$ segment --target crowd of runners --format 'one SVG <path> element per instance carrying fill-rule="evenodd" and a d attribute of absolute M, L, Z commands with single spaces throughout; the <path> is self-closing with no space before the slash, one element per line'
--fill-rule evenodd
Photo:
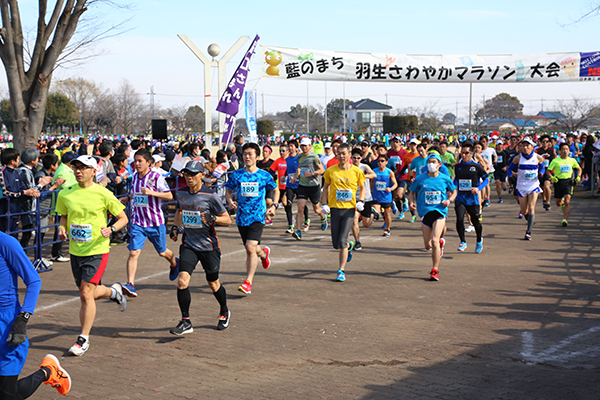
<path fill-rule="evenodd" d="M 271 267 L 271 248 L 262 244 L 263 231 L 271 228 L 279 207 L 285 209 L 286 234 L 298 241 L 311 240 L 310 230 L 330 231 L 332 247 L 339 252 L 338 263 L 323 262 L 335 281 L 343 282 L 354 253 L 370 245 L 360 241 L 361 230 L 381 229 L 381 234 L 393 241 L 395 220 L 405 219 L 414 224 L 419 219 L 425 249 L 431 252 L 430 281 L 438 281 L 445 247 L 448 215 L 452 207 L 459 241 L 451 244 L 460 252 L 468 251 L 467 233 L 475 231 L 474 254 L 484 252 L 483 213 L 492 204 L 491 194 L 495 188 L 498 203 L 512 203 L 507 197 L 514 196 L 515 217 L 523 219 L 522 239 L 533 240 L 537 199 L 541 195 L 544 210 L 550 211 L 552 193 L 561 212 L 561 226 L 567 227 L 573 188 L 583 177 L 587 183 L 592 173 L 574 134 L 565 137 L 501 135 L 496 134 L 441 138 L 403 136 L 362 136 L 350 140 L 345 134 L 330 138 L 297 137 L 277 144 L 278 156 L 271 157 L 274 148 L 244 142 L 239 136 L 233 145 L 214 154 L 197 141 L 163 143 L 129 138 L 96 141 L 42 140 L 38 149 L 2 150 L 0 214 L 33 211 L 48 190 L 60 190 L 49 196 L 59 220 L 55 238 L 68 243 L 69 257 L 60 254 L 60 247 L 53 246 L 51 261 L 70 263 L 81 302 L 80 315 L 81 331 L 68 353 L 78 357 L 88 352 L 97 299 L 113 299 L 121 312 L 126 310 L 128 300 L 139 296 L 134 284 L 140 255 L 147 238 L 164 261 L 166 275 L 177 284 L 176 296 L 182 320 L 169 331 L 176 336 L 192 332 L 190 280 L 199 264 L 219 306 L 217 330 L 228 329 L 232 313 L 227 306 L 227 292 L 219 279 L 221 260 L 218 227 L 236 223 L 246 254 L 246 277 L 237 290 L 250 296 L 259 263 L 265 270 Z M 71 379 L 54 356 L 46 356 L 39 371 L 18 381 L 27 353 L 26 324 L 34 311 L 42 282 L 23 249 L 30 240 L 25 231 L 17 243 L 19 221 L 8 215 L 0 218 L 0 235 L 0 389 L 4 399 L 27 398 L 43 381 L 57 388 L 62 395 L 68 393 Z M 109 263 L 110 245 L 124 241 L 128 242 L 129 258 L 123 268 L 123 282 L 104 287 L 100 281 Z M 17 276 L 26 284 L 27 292 L 22 307 L 18 301 Z M 166 240 L 181 241 L 177 253 L 168 248 Z M 40 222 L 31 220 L 21 217 L 22 230 Z M 589 134 L 581 145 L 595 144 L 596 138 Z M 311 224 L 311 212 L 317 215 L 319 224 Z M 172 220 L 164 212 L 171 207 L 174 212 Z"/>

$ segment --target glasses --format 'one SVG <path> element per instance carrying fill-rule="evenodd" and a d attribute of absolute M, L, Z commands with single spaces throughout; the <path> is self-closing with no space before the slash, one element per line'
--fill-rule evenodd
<path fill-rule="evenodd" d="M 286 149 L 280 149 L 279 151 L 280 153 L 285 152 L 288 150 Z"/>
<path fill-rule="evenodd" d="M 198 175 L 198 173 L 194 173 L 189 171 L 184 171 L 184 176 L 189 177 L 196 177 L 194 176 Z"/>
<path fill-rule="evenodd" d="M 72 165 L 72 169 L 74 170 L 78 170 L 82 171 L 87 169 L 91 169 L 93 168 L 86 165 Z"/>
<path fill-rule="evenodd" d="M 352 159 L 359 160 L 360 160 L 363 158 L 359 156 L 353 156 Z"/>
<path fill-rule="evenodd" d="M 472 154 L 474 153 L 471 151 L 461 151 L 461 154 L 465 155 Z"/>
<path fill-rule="evenodd" d="M 541 143 L 547 143 L 550 141 L 546 140 L 542 140 Z"/>
<path fill-rule="evenodd" d="M 380 159 L 379 161 L 378 159 L 378 163 L 383 163 L 388 162 L 384 159 Z"/>

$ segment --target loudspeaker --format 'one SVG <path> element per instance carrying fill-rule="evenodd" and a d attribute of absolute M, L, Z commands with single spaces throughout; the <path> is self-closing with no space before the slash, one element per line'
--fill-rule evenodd
<path fill-rule="evenodd" d="M 167 138 L 167 120 L 165 119 L 153 119 L 152 122 L 152 138 L 156 140 L 166 140 Z"/>

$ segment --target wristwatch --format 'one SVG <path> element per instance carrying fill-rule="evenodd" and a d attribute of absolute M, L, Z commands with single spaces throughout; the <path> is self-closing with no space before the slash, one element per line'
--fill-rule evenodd
<path fill-rule="evenodd" d="M 116 229 L 114 225 L 113 225 L 109 228 L 111 228 L 111 230 L 113 233 L 116 232 Z"/>
<path fill-rule="evenodd" d="M 22 316 L 27 322 L 30 319 L 31 315 L 29 312 L 22 312 L 18 315 Z"/>

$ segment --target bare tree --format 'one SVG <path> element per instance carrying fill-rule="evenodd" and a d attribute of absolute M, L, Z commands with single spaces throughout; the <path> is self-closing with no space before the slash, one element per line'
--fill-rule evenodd
<path fill-rule="evenodd" d="M 572 96 L 574 97 L 570 100 L 559 100 L 558 104 L 559 110 L 565 117 L 564 121 L 563 121 L 568 129 L 575 130 L 585 127 L 588 121 L 592 118 L 598 117 L 598 113 L 599 105 L 588 98 Z"/>
<path fill-rule="evenodd" d="M 125 134 L 131 133 L 137 120 L 141 117 L 148 108 L 143 102 L 141 96 L 129 81 L 123 80 L 115 94 L 117 121 L 117 126 L 119 131 Z"/>
<path fill-rule="evenodd" d="M 94 122 L 91 114 L 93 103 L 100 94 L 100 89 L 95 83 L 81 78 L 58 81 L 56 83 L 56 90 L 61 93 L 65 94 L 74 103 L 75 107 L 78 111 L 81 121 L 83 131 L 87 134 L 91 126 Z"/>
<path fill-rule="evenodd" d="M 48 10 L 48 0 L 38 0 L 38 16 L 33 43 L 27 43 L 17 0 L 0 0 L 0 13 L 2 20 L 2 27 L 0 31 L 0 56 L 6 72 L 13 116 L 14 145 L 18 150 L 31 146 L 35 146 L 42 128 L 48 95 L 53 72 L 62 60 L 73 55 L 80 49 L 108 35 L 115 25 L 95 30 L 89 29 L 78 41 L 71 42 L 83 14 L 91 6 L 101 3 L 116 5 L 112 0 L 57 0 L 52 11 Z M 89 26 L 99 27 L 91 22 Z"/>
<path fill-rule="evenodd" d="M 186 114 L 189 109 L 185 106 L 174 106 L 166 110 L 166 115 L 169 122 L 172 133 L 179 134 L 185 134 L 189 130 L 186 119 Z"/>
<path fill-rule="evenodd" d="M 91 111 L 93 122 L 99 133 L 112 133 L 115 131 L 117 120 L 117 108 L 115 96 L 110 91 L 106 90 L 101 92 L 94 100 Z"/>

